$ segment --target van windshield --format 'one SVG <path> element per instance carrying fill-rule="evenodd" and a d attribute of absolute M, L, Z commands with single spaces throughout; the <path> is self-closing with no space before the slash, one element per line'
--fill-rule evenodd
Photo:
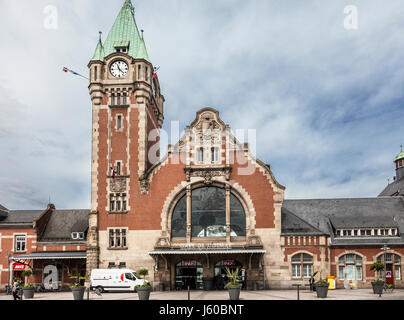
<path fill-rule="evenodd" d="M 125 276 L 126 279 L 131 280 L 136 280 L 136 279 L 133 275 L 132 273 L 126 273 Z"/>
<path fill-rule="evenodd" d="M 132 280 L 137 280 L 135 279 L 139 278 L 137 274 L 136 273 L 132 273 L 132 276 L 135 278 Z"/>

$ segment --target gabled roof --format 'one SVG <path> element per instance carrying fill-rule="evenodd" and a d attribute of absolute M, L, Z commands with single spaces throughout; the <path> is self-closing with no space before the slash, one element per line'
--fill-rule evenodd
<path fill-rule="evenodd" d="M 325 233 L 319 230 L 303 220 L 295 215 L 286 208 L 282 208 L 281 212 L 282 226 L 282 235 L 324 235 Z"/>
<path fill-rule="evenodd" d="M 128 55 L 136 59 L 144 59 L 150 62 L 144 42 L 138 30 L 134 15 L 134 8 L 130 0 L 126 0 L 113 25 L 103 45 L 99 42 L 95 51 L 92 61 L 102 61 L 106 57 L 116 52 L 116 47 L 129 46 Z"/>
<path fill-rule="evenodd" d="M 7 218 L 8 214 L 8 212 L 9 210 L 0 204 L 0 221 L 1 221 Z"/>
<path fill-rule="evenodd" d="M 82 209 L 84 210 L 56 210 L 52 213 L 39 242 L 53 242 L 74 241 L 71 237 L 71 232 L 85 232 L 88 228 L 88 218 L 90 210 Z"/>
<path fill-rule="evenodd" d="M 387 186 L 379 195 L 379 197 L 384 197 L 384 196 L 388 197 L 393 196 L 397 196 L 404 195 L 404 179 L 400 179 L 402 180 L 397 180 Z"/>

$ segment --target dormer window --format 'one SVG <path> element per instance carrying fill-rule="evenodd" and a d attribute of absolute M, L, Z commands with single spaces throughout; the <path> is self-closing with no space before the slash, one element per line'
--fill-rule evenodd
<path fill-rule="evenodd" d="M 129 49 L 129 41 L 117 41 L 114 43 L 114 47 L 117 53 L 128 53 Z"/>
<path fill-rule="evenodd" d="M 336 236 L 343 237 L 395 237 L 399 236 L 399 233 L 398 228 L 391 227 L 393 228 L 388 228 L 356 229 L 338 229 L 336 232 Z"/>
<path fill-rule="evenodd" d="M 120 53 L 126 53 L 128 52 L 128 48 L 126 47 L 120 47 L 116 48 L 117 51 L 115 52 Z"/>
<path fill-rule="evenodd" d="M 82 232 L 72 232 L 71 236 L 73 240 L 83 240 L 84 238 L 84 233 Z"/>

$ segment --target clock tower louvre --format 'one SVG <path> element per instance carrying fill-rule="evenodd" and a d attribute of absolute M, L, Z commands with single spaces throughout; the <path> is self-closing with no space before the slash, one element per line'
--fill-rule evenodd
<path fill-rule="evenodd" d="M 99 266 L 100 242 L 99 235 L 101 230 L 106 232 L 109 227 L 130 227 L 134 214 L 135 202 L 140 200 L 145 191 L 141 179 L 152 165 L 148 158 L 149 149 L 159 141 L 148 142 L 148 136 L 154 130 L 160 131 L 164 121 L 163 110 L 164 98 L 160 91 L 158 77 L 154 75 L 154 69 L 147 52 L 144 39 L 140 34 L 135 21 L 133 4 L 128 0 L 124 4 L 104 43 L 101 38 L 101 34 L 94 54 L 88 66 L 90 79 L 89 91 L 92 102 L 92 162 L 91 185 L 91 211 L 88 240 L 87 261 L 87 272 Z"/>

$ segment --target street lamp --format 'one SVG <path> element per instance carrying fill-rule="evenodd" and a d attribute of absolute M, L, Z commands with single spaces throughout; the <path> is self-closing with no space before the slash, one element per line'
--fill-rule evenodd
<path fill-rule="evenodd" d="M 386 284 L 386 251 L 391 249 L 385 244 L 385 245 L 380 249 L 384 251 L 384 260 L 383 258 L 384 262 L 383 260 L 384 268 L 384 280 Z"/>

